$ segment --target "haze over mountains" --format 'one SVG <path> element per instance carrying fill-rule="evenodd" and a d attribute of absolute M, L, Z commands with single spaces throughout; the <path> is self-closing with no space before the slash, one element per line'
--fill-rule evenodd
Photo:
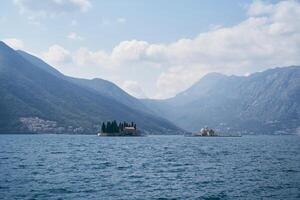
<path fill-rule="evenodd" d="M 294 133 L 300 130 L 300 67 L 296 66 L 271 69 L 263 72 L 255 73 L 247 77 L 233 76 L 227 76 L 216 73 L 212 73 L 205 76 L 190 88 L 172 98 L 164 100 L 143 100 L 147 105 L 154 110 L 186 130 L 195 131 L 206 126 L 216 128 L 223 132 L 232 132 L 265 134 Z"/>
<path fill-rule="evenodd" d="M 18 132 L 61 133 L 96 133 L 99 129 L 101 122 L 108 120 L 129 121 L 133 121 L 137 123 L 139 128 L 145 131 L 153 133 L 175 133 L 182 132 L 182 130 L 163 118 L 154 115 L 138 100 L 124 92 L 114 84 L 105 80 L 97 79 L 90 80 L 73 78 L 65 76 L 41 60 L 25 52 L 13 50 L 4 43 L 0 42 L 0 129 L 1 133 Z"/>
<path fill-rule="evenodd" d="M 40 59 L 23 51 L 15 51 L 0 41 L 0 133 L 21 132 L 58 133 L 96 133 L 99 129 L 101 122 L 109 120 L 128 121 L 133 121 L 137 123 L 139 128 L 153 134 L 182 134 L 184 129 L 188 131 L 196 131 L 206 126 L 211 127 L 223 132 L 231 132 L 265 134 L 294 133 L 300 130 L 300 67 L 295 66 L 271 69 L 266 71 L 253 74 L 247 77 L 233 76 L 228 76 L 216 73 L 206 75 L 191 87 L 172 98 L 164 100 L 137 99 L 131 96 L 111 82 L 101 79 L 95 79 L 89 80 L 70 77 L 64 75 Z"/>

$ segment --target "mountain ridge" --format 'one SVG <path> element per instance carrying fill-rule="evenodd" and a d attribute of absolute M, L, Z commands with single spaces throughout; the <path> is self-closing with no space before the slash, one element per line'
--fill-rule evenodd
<path fill-rule="evenodd" d="M 174 97 L 165 100 L 137 99 L 128 94 L 115 84 L 106 80 L 98 78 L 90 80 L 66 76 L 42 60 L 26 52 L 13 50 L 4 43 L 0 41 L 0 92 L 1 96 L 0 101 L 0 131 L 24 131 L 29 123 L 56 124 L 57 128 L 66 128 L 60 130 L 66 130 L 71 125 L 76 133 L 85 132 L 95 132 L 99 125 L 100 121 L 111 120 L 133 120 L 140 124 L 141 128 L 149 132 L 160 133 L 166 132 L 171 133 L 184 133 L 183 129 L 190 131 L 195 131 L 205 126 L 212 127 L 224 132 L 232 131 L 249 134 L 256 134 L 263 133 L 272 134 L 291 133 L 300 128 L 300 66 L 295 66 L 274 68 L 244 76 L 226 75 L 218 73 L 211 73 L 207 74 L 185 91 L 179 93 Z"/>
<path fill-rule="evenodd" d="M 296 131 L 300 123 L 300 66 L 291 66 L 289 67 L 279 67 L 260 72 L 255 73 L 249 76 L 231 76 L 211 74 L 205 76 L 188 89 L 169 99 L 163 100 L 144 100 L 144 103 L 157 112 L 162 113 L 164 117 L 177 124 L 183 128 L 190 131 L 195 131 L 205 126 L 209 126 L 225 132 L 232 131 L 250 134 L 265 133 L 269 134 L 278 133 L 291 133 Z"/>
<path fill-rule="evenodd" d="M 134 107 L 134 108 L 147 113 L 153 114 L 152 110 L 147 109 L 147 107 L 136 98 L 130 95 L 117 86 L 116 84 L 107 80 L 98 78 L 89 79 L 81 78 L 77 78 L 69 76 L 67 76 L 63 74 L 39 58 L 28 53 L 20 50 L 16 51 L 22 55 L 25 59 L 30 61 L 35 65 L 48 72 L 58 77 L 69 81 L 78 85 L 100 93 L 105 96 L 107 96 L 121 103 L 130 107 Z"/>
<path fill-rule="evenodd" d="M 115 99 L 104 94 L 72 82 L 70 79 L 40 60 L 34 60 L 35 57 L 12 49 L 2 42 L 0 45 L 0 95 L 0 107 L 2 112 L 0 114 L 0 131 L 3 132 L 13 131 L 18 132 L 55 132 L 64 133 L 94 133 L 99 130 L 100 122 L 109 120 L 128 121 L 135 121 L 141 129 L 150 133 L 155 133 L 182 132 L 182 130 L 166 120 L 149 113 L 143 112 L 142 111 L 121 103 Z"/>

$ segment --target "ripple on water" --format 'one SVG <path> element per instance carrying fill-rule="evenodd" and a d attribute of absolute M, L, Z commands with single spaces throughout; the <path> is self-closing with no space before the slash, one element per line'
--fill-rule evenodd
<path fill-rule="evenodd" d="M 157 136 L 141 138 L 101 138 L 94 136 L 50 135 L 0 135 L 0 199 L 100 199 L 237 199 L 299 199 L 300 183 L 300 137 L 288 136 L 269 137 L 265 136 L 233 138 L 192 138 L 176 136 Z"/>

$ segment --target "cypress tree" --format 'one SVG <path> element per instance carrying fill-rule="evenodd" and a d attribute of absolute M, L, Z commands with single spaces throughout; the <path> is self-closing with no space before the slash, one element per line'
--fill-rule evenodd
<path fill-rule="evenodd" d="M 107 131 L 108 133 L 112 133 L 111 124 L 109 120 L 107 123 Z"/>
<path fill-rule="evenodd" d="M 115 132 L 116 134 L 117 130 L 117 124 L 115 120 L 113 122 L 113 132 Z"/>
<path fill-rule="evenodd" d="M 106 129 L 104 121 L 102 124 L 101 130 L 103 133 L 106 132 Z"/>
<path fill-rule="evenodd" d="M 124 125 L 125 124 L 121 123 L 120 130 L 123 131 L 124 129 Z"/>
<path fill-rule="evenodd" d="M 121 124 L 120 121 L 118 127 L 120 133 L 121 128 Z"/>

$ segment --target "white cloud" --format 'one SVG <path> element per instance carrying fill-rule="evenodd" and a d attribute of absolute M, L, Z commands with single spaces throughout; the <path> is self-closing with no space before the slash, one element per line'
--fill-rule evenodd
<path fill-rule="evenodd" d="M 139 61 L 143 60 L 143 57 L 145 57 L 145 52 L 149 45 L 147 42 L 141 41 L 131 40 L 133 41 L 126 41 L 122 42 L 117 46 L 114 48 L 111 54 L 111 59 L 119 63 L 122 63 L 130 61 Z"/>
<path fill-rule="evenodd" d="M 91 4 L 89 0 L 69 0 L 69 2 L 73 4 L 79 8 L 82 12 L 85 12 L 91 8 Z M 59 0 L 61 1 L 63 0 Z"/>
<path fill-rule="evenodd" d="M 14 49 L 22 49 L 24 48 L 24 44 L 22 40 L 15 38 L 5 38 L 7 39 L 3 39 L 3 42 L 7 44 L 9 46 Z"/>
<path fill-rule="evenodd" d="M 126 23 L 127 20 L 126 19 L 121 17 L 122 18 L 118 18 L 117 21 L 119 23 Z"/>
<path fill-rule="evenodd" d="M 107 53 L 101 50 L 96 52 L 93 52 L 87 49 L 87 48 L 82 47 L 79 49 L 74 53 L 73 60 L 76 64 L 80 66 L 89 65 L 95 65 L 106 66 L 110 65 L 110 61 L 108 56 Z"/>
<path fill-rule="evenodd" d="M 271 4 L 258 1 L 250 5 L 247 12 L 248 18 L 235 26 L 227 27 L 216 27 L 207 32 L 200 34 L 194 38 L 183 38 L 168 44 L 152 44 L 146 41 L 131 40 L 121 42 L 109 52 L 103 50 L 93 51 L 86 48 L 80 48 L 73 57 L 73 61 L 78 65 L 87 67 L 92 65 L 100 68 L 105 67 L 108 69 L 119 69 L 119 71 L 130 71 L 127 75 L 134 74 L 138 74 L 145 77 L 143 82 L 148 83 L 153 81 L 148 78 L 151 66 L 153 66 L 153 71 L 159 71 L 154 84 L 142 84 L 151 87 L 156 87 L 156 91 L 149 94 L 153 97 L 163 98 L 172 96 L 190 86 L 206 73 L 213 72 L 217 72 L 242 75 L 276 66 L 300 65 L 300 3 L 296 1 L 282 1 L 276 4 Z M 125 81 L 129 77 L 124 77 Z"/>
<path fill-rule="evenodd" d="M 128 21 L 126 20 L 128 19 L 124 18 L 121 17 L 116 19 L 108 18 L 102 18 L 100 22 L 100 25 L 104 26 L 108 26 L 118 24 L 124 24 Z"/>
<path fill-rule="evenodd" d="M 122 87 L 122 89 L 129 93 L 131 95 L 137 98 L 147 98 L 145 94 L 138 83 L 138 82 L 130 80 L 128 80 L 124 81 L 124 82 L 121 87 Z"/>
<path fill-rule="evenodd" d="M 201 77 L 205 74 L 210 72 L 209 70 L 205 70 L 205 66 L 200 66 L 196 64 L 197 65 L 182 66 L 172 67 L 161 73 L 158 78 L 156 84 L 157 89 L 156 93 L 153 97 L 153 98 L 162 99 L 167 97 L 171 97 L 178 93 L 180 91 L 189 87 L 190 86 Z"/>
<path fill-rule="evenodd" d="M 274 6 L 273 4 L 269 4 L 262 1 L 254 1 L 249 7 L 247 12 L 249 16 L 259 16 L 271 14 L 273 12 Z"/>
<path fill-rule="evenodd" d="M 73 40 L 83 40 L 84 38 L 78 35 L 76 34 L 78 33 L 72 32 L 68 34 L 67 38 Z"/>
<path fill-rule="evenodd" d="M 223 27 L 222 25 L 218 24 L 210 24 L 209 26 L 209 30 L 214 31 Z"/>
<path fill-rule="evenodd" d="M 49 47 L 49 48 L 47 52 L 42 53 L 42 58 L 47 62 L 53 65 L 57 65 L 70 62 L 71 60 L 71 55 L 69 51 L 60 46 L 56 44 Z"/>
<path fill-rule="evenodd" d="M 14 0 L 14 4 L 19 8 L 19 12 L 22 14 L 27 14 L 29 15 L 29 19 L 34 20 L 39 19 L 45 17 L 54 17 L 57 15 L 68 12 L 73 12 L 77 11 L 84 12 L 88 11 L 92 6 L 89 0 L 38 0 L 40 1 L 32 0 Z"/>

